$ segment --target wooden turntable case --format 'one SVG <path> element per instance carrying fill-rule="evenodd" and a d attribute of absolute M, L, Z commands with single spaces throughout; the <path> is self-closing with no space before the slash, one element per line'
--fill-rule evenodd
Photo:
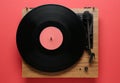
<path fill-rule="evenodd" d="M 87 7 L 85 8 L 77 8 L 71 9 L 76 13 L 81 13 L 87 10 L 88 11 L 90 11 L 93 15 L 93 37 L 94 35 L 93 40 L 94 38 L 93 43 L 93 47 L 92 52 L 96 53 L 95 54 L 95 58 L 92 64 L 90 65 L 88 61 L 89 61 L 89 56 L 85 51 L 83 55 L 77 63 L 71 67 L 63 71 L 55 73 L 47 73 L 39 71 L 33 68 L 28 65 L 22 60 L 22 77 L 27 78 L 97 78 L 98 76 L 98 9 L 94 8 L 91 8 Z M 23 13 L 22 11 L 23 16 L 29 12 L 29 11 L 33 9 L 30 8 L 27 8 L 23 9 Z M 87 72 L 83 69 L 86 67 L 88 67 L 88 71 Z"/>

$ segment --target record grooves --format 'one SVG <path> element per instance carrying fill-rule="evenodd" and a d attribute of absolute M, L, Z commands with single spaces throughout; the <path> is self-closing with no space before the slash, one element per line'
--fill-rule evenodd
<path fill-rule="evenodd" d="M 18 27 L 16 38 L 17 44 L 18 49 L 24 61 L 31 66 L 41 71 L 50 72 L 55 72 L 63 70 L 71 66 L 77 62 L 80 58 L 82 55 L 84 49 L 85 33 L 83 26 L 84 27 L 81 21 L 74 12 L 67 8 L 59 5 L 51 4 L 47 4 L 49 5 L 45 5 L 37 7 L 32 10 L 26 15 L 23 18 L 20 23 Z M 56 49 L 52 50 L 46 49 L 40 42 L 39 37 L 41 33 L 46 27 L 50 27 L 51 26 L 55 27 L 61 31 L 63 38 L 62 44 Z"/>

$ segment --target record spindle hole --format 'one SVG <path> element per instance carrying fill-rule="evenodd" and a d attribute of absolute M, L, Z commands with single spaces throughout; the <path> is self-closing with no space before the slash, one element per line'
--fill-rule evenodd
<path fill-rule="evenodd" d="M 52 41 L 52 37 L 50 37 L 50 41 Z"/>
<path fill-rule="evenodd" d="M 39 38 L 40 44 L 46 49 L 50 50 L 54 50 L 60 47 L 63 41 L 63 35 L 61 31 L 61 30 L 56 27 L 52 26 L 51 26 L 44 28 L 41 32 Z"/>

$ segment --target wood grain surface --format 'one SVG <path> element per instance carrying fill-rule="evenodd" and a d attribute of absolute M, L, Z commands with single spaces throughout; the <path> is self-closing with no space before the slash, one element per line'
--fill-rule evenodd
<path fill-rule="evenodd" d="M 95 9 L 91 8 L 85 8 L 79 9 L 81 8 L 76 8 L 71 10 L 73 10 L 73 11 L 77 13 L 81 13 L 87 10 L 87 11 L 91 11 L 89 12 L 93 13 L 94 19 L 93 18 L 94 25 L 93 23 L 94 29 L 93 28 L 94 39 L 93 37 L 94 41 L 93 40 L 94 45 L 92 51 L 93 52 L 95 53 L 95 58 L 92 64 L 91 65 L 88 63 L 89 59 L 89 57 L 87 53 L 85 51 L 83 55 L 77 63 L 78 64 L 76 64 L 69 68 L 61 72 L 53 73 L 47 73 L 39 71 L 33 68 L 28 65 L 22 60 L 22 77 L 27 78 L 97 78 L 98 76 L 98 9 L 94 8 Z M 23 10 L 23 16 L 31 10 L 32 9 L 26 8 L 24 9 Z M 88 67 L 88 71 L 86 72 L 85 73 L 84 67 L 88 66 L 86 67 Z"/>

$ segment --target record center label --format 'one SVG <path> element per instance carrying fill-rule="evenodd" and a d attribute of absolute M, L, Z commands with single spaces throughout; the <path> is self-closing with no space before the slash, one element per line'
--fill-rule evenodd
<path fill-rule="evenodd" d="M 58 28 L 53 26 L 49 26 L 49 27 L 44 28 L 41 32 L 39 36 L 39 40 L 41 45 L 46 49 L 50 50 L 54 50 L 60 47 L 63 41 L 63 35 L 61 31 L 60 32 L 60 28 L 59 30 Z"/>

